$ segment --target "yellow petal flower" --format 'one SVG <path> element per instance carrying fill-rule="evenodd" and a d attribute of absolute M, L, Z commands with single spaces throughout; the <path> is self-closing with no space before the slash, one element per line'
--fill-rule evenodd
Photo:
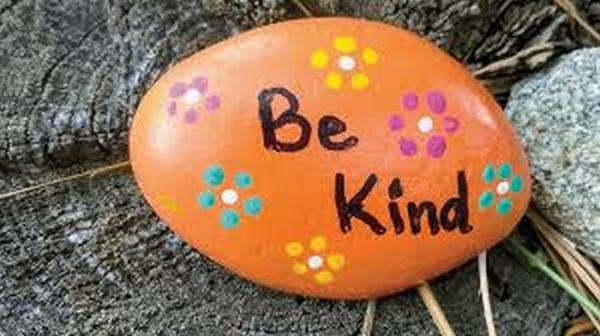
<path fill-rule="evenodd" d="M 356 48 L 356 42 L 353 38 L 349 37 L 336 37 L 334 41 L 334 48 L 340 52 L 347 53 L 354 51 Z"/>
<path fill-rule="evenodd" d="M 369 86 L 370 81 L 369 77 L 365 74 L 360 72 L 355 74 L 354 74 L 351 79 L 351 85 L 354 90 L 363 90 Z"/>
<path fill-rule="evenodd" d="M 303 275 L 307 273 L 308 271 L 308 267 L 304 264 L 299 262 L 295 262 L 292 267 L 294 273 L 298 274 L 299 275 Z"/>
<path fill-rule="evenodd" d="M 326 86 L 331 89 L 334 90 L 339 90 L 341 87 L 343 82 L 342 77 L 339 73 L 335 72 L 331 72 L 327 74 L 325 81 Z"/>
<path fill-rule="evenodd" d="M 298 242 L 291 242 L 286 245 L 285 250 L 286 248 L 286 253 L 291 257 L 296 257 L 302 254 L 304 250 L 303 245 Z"/>
<path fill-rule="evenodd" d="M 368 48 L 368 47 L 363 50 L 363 59 L 366 64 L 373 65 L 377 63 L 379 59 L 379 57 L 377 53 L 372 48 Z"/>
<path fill-rule="evenodd" d="M 319 49 L 312 53 L 311 58 L 311 66 L 314 68 L 321 69 L 326 67 L 329 61 L 329 56 L 323 49 Z"/>
<path fill-rule="evenodd" d="M 321 236 L 315 236 L 310 242 L 309 246 L 313 251 L 318 252 L 324 251 L 327 247 L 327 242 L 325 237 Z"/>
<path fill-rule="evenodd" d="M 343 268 L 345 264 L 345 258 L 343 255 L 337 254 L 332 254 L 334 255 L 329 255 L 327 258 L 327 264 L 332 270 L 337 271 Z"/>
<path fill-rule="evenodd" d="M 327 270 L 323 270 L 314 275 L 314 279 L 318 284 L 325 285 L 332 282 L 334 278 L 333 274 L 329 271 Z"/>

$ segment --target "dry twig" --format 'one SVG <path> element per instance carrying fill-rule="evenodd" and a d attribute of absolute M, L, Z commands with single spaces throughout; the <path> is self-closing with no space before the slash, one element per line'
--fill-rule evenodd
<path fill-rule="evenodd" d="M 363 336 L 370 336 L 372 333 L 373 324 L 376 310 L 377 299 L 373 299 L 368 301 L 367 306 L 364 317 L 360 335 Z"/>
<path fill-rule="evenodd" d="M 559 6 L 581 26 L 585 30 L 594 38 L 597 43 L 600 43 L 600 34 L 580 15 L 575 5 L 569 0 L 553 0 Z"/>
<path fill-rule="evenodd" d="M 493 315 L 489 292 L 489 285 L 487 273 L 487 252 L 483 251 L 478 257 L 478 268 L 480 279 L 480 290 L 482 299 L 484 314 L 488 336 L 496 336 L 496 332 L 494 323 L 493 319 Z"/>
<path fill-rule="evenodd" d="M 417 287 L 417 290 L 434 321 L 439 331 L 442 336 L 456 336 L 446 317 L 433 292 L 427 283 L 423 283 Z"/>

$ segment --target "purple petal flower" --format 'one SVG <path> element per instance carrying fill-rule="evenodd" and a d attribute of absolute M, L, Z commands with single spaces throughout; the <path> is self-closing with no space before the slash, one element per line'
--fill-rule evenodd
<path fill-rule="evenodd" d="M 412 156 L 416 154 L 417 152 L 417 146 L 415 142 L 413 140 L 405 138 L 400 138 L 399 143 L 400 152 L 405 155 L 408 156 Z"/>
<path fill-rule="evenodd" d="M 402 118 L 401 117 L 397 115 L 393 115 L 389 120 L 389 126 L 390 130 L 395 131 L 401 130 L 404 126 L 404 122 Z"/>
<path fill-rule="evenodd" d="M 417 94 L 413 92 L 408 92 L 410 93 L 405 94 L 403 98 L 403 106 L 408 110 L 413 110 L 417 108 L 419 103 L 419 100 Z"/>
<path fill-rule="evenodd" d="M 440 158 L 444 153 L 446 149 L 446 142 L 443 136 L 437 136 L 437 135 L 429 138 L 427 142 L 427 151 L 430 156 L 434 158 Z"/>
<path fill-rule="evenodd" d="M 184 83 L 178 82 L 179 83 L 175 83 L 170 89 L 169 93 L 171 98 L 176 98 L 180 97 L 184 95 L 187 89 L 187 87 Z"/>
<path fill-rule="evenodd" d="M 204 93 L 207 91 L 208 87 L 208 80 L 206 77 L 202 76 L 198 76 L 193 79 L 192 82 L 191 86 L 197 89 L 202 93 Z"/>
<path fill-rule="evenodd" d="M 168 106 L 167 109 L 167 111 L 170 116 L 174 116 L 177 112 L 177 105 L 175 101 L 171 101 Z"/>
<path fill-rule="evenodd" d="M 446 108 L 446 101 L 442 93 L 441 93 L 437 91 L 432 91 L 428 93 L 427 94 L 427 98 L 426 96 L 427 104 L 432 112 L 436 114 L 443 114 Z"/>
<path fill-rule="evenodd" d="M 215 95 L 208 97 L 205 102 L 205 106 L 208 111 L 213 111 L 219 108 L 220 106 L 220 100 L 219 96 Z"/>
<path fill-rule="evenodd" d="M 184 119 L 186 123 L 194 123 L 197 121 L 198 113 L 196 110 L 192 109 L 189 109 L 185 114 Z"/>
<path fill-rule="evenodd" d="M 459 122 L 456 118 L 452 117 L 446 117 L 444 120 L 444 127 L 445 131 L 449 133 L 453 133 L 458 130 L 459 126 Z"/>

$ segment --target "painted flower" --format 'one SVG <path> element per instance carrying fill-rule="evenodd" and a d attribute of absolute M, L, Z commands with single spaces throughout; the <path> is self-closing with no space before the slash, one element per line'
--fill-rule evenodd
<path fill-rule="evenodd" d="M 288 242 L 285 247 L 286 254 L 293 259 L 292 271 L 299 276 L 304 276 L 311 273 L 313 279 L 317 284 L 326 285 L 332 282 L 335 277 L 334 273 L 340 271 L 345 265 L 346 261 L 344 255 L 333 253 L 327 253 L 328 247 L 327 239 L 323 236 L 318 235 L 312 238 L 306 247 L 300 242 L 296 241 Z"/>
<path fill-rule="evenodd" d="M 479 206 L 480 210 L 486 210 L 490 208 L 495 204 L 495 208 L 498 213 L 502 215 L 507 215 L 512 210 L 513 204 L 510 198 L 511 193 L 516 194 L 520 193 L 523 189 L 524 185 L 524 181 L 522 177 L 514 174 L 512 167 L 509 163 L 504 163 L 497 167 L 489 163 L 484 169 L 482 173 L 482 178 L 485 183 L 491 187 L 491 188 L 483 192 L 479 198 Z"/>
<path fill-rule="evenodd" d="M 210 112 L 216 111 L 220 106 L 220 99 L 218 95 L 213 95 L 208 93 L 208 79 L 203 76 L 196 76 L 189 82 L 177 82 L 172 85 L 169 90 L 169 100 L 166 107 L 167 114 L 171 117 L 180 117 L 187 123 L 195 123 L 203 110 Z"/>
<path fill-rule="evenodd" d="M 240 213 L 250 216 L 258 216 L 262 210 L 263 205 L 261 199 L 257 196 L 249 196 L 240 201 L 240 194 L 247 194 L 248 189 L 252 187 L 253 181 L 252 177 L 246 172 L 239 172 L 234 175 L 232 181 L 226 181 L 226 175 L 223 169 L 218 165 L 211 165 L 203 172 L 202 177 L 207 189 L 201 192 L 197 198 L 197 202 L 201 210 L 208 210 L 219 207 L 221 211 L 219 219 L 222 226 L 226 229 L 233 229 L 240 225 L 241 220 Z"/>
<path fill-rule="evenodd" d="M 405 111 L 402 115 L 398 114 L 392 115 L 388 121 L 388 126 L 389 130 L 395 133 L 407 133 L 415 130 L 419 135 L 417 139 L 412 138 L 408 135 L 403 135 L 398 138 L 398 148 L 401 155 L 408 156 L 415 156 L 421 151 L 425 151 L 429 157 L 436 158 L 440 158 L 445 154 L 447 147 L 446 136 L 451 135 L 458 131 L 460 127 L 459 121 L 454 117 L 448 115 L 445 96 L 440 91 L 428 91 L 424 97 L 426 109 L 420 108 L 422 104 L 418 95 L 414 92 L 409 92 L 402 96 L 401 101 L 401 106 Z M 416 125 L 409 127 L 407 120 L 414 120 Z"/>
<path fill-rule="evenodd" d="M 379 54 L 373 49 L 367 46 L 360 51 L 354 38 L 345 36 L 337 36 L 333 42 L 333 51 L 328 51 L 322 47 L 317 49 L 310 55 L 310 63 L 313 68 L 326 71 L 324 82 L 326 87 L 336 91 L 341 89 L 349 82 L 351 88 L 357 91 L 361 91 L 367 88 L 370 83 L 370 79 L 364 70 L 369 66 L 377 64 L 379 60 Z"/>

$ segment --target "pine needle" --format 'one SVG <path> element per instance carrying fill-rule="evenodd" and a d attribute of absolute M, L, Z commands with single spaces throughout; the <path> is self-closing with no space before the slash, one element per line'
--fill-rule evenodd
<path fill-rule="evenodd" d="M 367 306 L 364 317 L 360 335 L 363 336 L 371 336 L 376 309 L 377 299 L 373 299 L 368 301 Z"/>
<path fill-rule="evenodd" d="M 99 175 L 101 175 L 109 172 L 126 168 L 130 166 L 130 161 L 125 161 L 116 164 L 105 166 L 80 173 L 56 179 L 39 184 L 20 189 L 3 194 L 0 194 L 0 200 L 10 198 L 16 196 L 63 183 L 79 179 L 86 178 L 92 179 Z"/>
<path fill-rule="evenodd" d="M 511 237 L 506 240 L 508 245 L 516 256 L 527 264 L 543 273 L 549 279 L 564 290 L 580 304 L 590 310 L 595 316 L 600 317 L 600 307 L 598 303 L 589 298 L 578 290 L 568 281 L 564 279 L 548 266 L 545 259 L 542 256 L 536 255 L 531 252 L 521 243 L 513 237 Z"/>
<path fill-rule="evenodd" d="M 493 314 L 492 309 L 489 292 L 489 285 L 487 273 L 487 252 L 483 251 L 478 257 L 478 267 L 480 279 L 480 289 L 483 307 L 484 314 L 488 335 L 489 336 L 497 336 L 493 318 Z"/>
<path fill-rule="evenodd" d="M 434 322 L 442 336 L 454 336 L 456 335 L 453 330 L 446 317 L 433 292 L 426 282 L 417 287 L 417 290 L 434 321 Z"/>
<path fill-rule="evenodd" d="M 600 34 L 580 15 L 575 5 L 569 0 L 553 0 L 559 6 L 571 17 L 586 31 L 594 38 L 597 43 L 600 43 Z"/>

